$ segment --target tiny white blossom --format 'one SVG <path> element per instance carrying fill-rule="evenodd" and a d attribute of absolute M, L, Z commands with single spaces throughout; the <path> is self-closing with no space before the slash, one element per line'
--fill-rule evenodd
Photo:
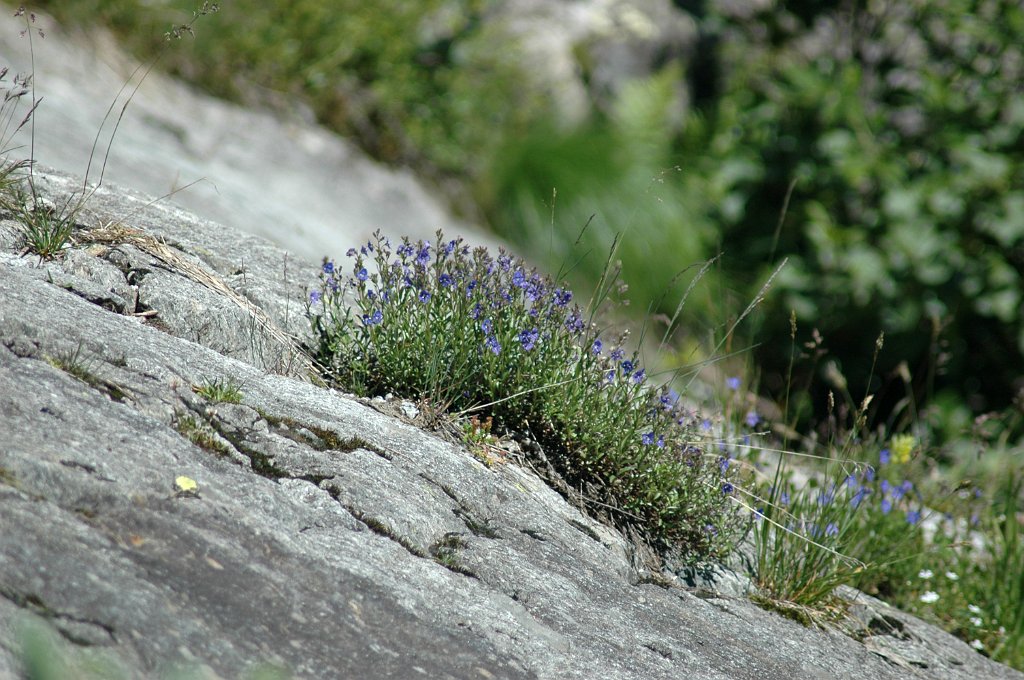
<path fill-rule="evenodd" d="M 978 617 L 972 617 L 969 619 L 971 624 L 976 627 L 980 627 L 983 623 L 982 619 Z"/>
<path fill-rule="evenodd" d="M 982 612 L 981 608 L 973 604 L 968 604 L 967 608 L 971 613 L 975 614 L 979 614 Z"/>
<path fill-rule="evenodd" d="M 954 581 L 958 581 L 959 577 L 957 573 L 950 571 L 946 571 L 945 575 L 949 580 Z"/>
<path fill-rule="evenodd" d="M 974 639 L 970 644 L 971 647 L 979 651 L 984 649 L 984 644 L 978 639 Z"/>
<path fill-rule="evenodd" d="M 940 598 L 939 594 L 933 591 L 927 591 L 920 596 L 920 601 L 926 604 L 931 604 L 939 600 Z"/>
<path fill-rule="evenodd" d="M 932 570 L 924 569 L 918 573 L 919 578 L 924 579 L 928 579 L 932 578 L 933 574 Z"/>

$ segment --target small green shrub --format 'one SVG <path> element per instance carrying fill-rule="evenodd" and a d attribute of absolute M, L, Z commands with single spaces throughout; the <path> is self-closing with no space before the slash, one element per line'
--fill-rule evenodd
<path fill-rule="evenodd" d="M 193 390 L 205 399 L 212 402 L 219 402 L 236 404 L 241 403 L 242 398 L 241 385 L 229 378 L 225 379 L 209 379 L 204 381 L 202 385 L 193 386 Z"/>
<path fill-rule="evenodd" d="M 403 241 L 393 252 L 388 240 L 378 235 L 375 241 L 347 252 L 353 263 L 348 275 L 326 260 L 321 271 L 321 289 L 310 292 L 309 313 L 317 345 L 312 349 L 326 373 L 344 387 L 362 395 L 393 393 L 438 403 L 454 413 L 480 412 L 493 418 L 496 428 L 526 433 L 547 448 L 547 457 L 570 489 L 582 488 L 589 509 L 664 545 L 672 543 L 694 558 L 725 553 L 736 522 L 731 506 L 734 486 L 698 443 L 701 439 L 693 416 L 684 409 L 677 394 L 665 386 L 651 386 L 635 352 L 627 355 L 622 338 L 606 345 L 593 321 L 603 295 L 597 295 L 586 310 L 572 303 L 573 294 L 562 284 L 525 267 L 523 261 L 502 252 L 495 259 L 483 247 L 472 251 L 460 240 L 445 241 L 440 232 L 436 243 Z M 602 289 L 606 294 L 615 277 L 607 276 Z"/>

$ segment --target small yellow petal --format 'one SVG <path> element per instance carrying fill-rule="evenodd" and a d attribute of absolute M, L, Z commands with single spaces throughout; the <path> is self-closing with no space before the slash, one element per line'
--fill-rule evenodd
<path fill-rule="evenodd" d="M 198 489 L 198 485 L 196 481 L 186 476 L 178 476 L 175 480 L 175 485 L 178 491 L 187 493 L 194 492 Z"/>

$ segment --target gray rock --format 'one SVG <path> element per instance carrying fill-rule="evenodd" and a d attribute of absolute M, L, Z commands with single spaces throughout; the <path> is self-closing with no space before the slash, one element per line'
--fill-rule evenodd
<path fill-rule="evenodd" d="M 16 224 L 0 222 L 0 446 L 0 676 L 21 674 L 19 630 L 28 621 L 47 628 L 59 649 L 116 659 L 128 678 L 148 678 L 175 664 L 189 664 L 207 677 L 235 677 L 256 662 L 273 663 L 302 678 L 767 678 L 842 677 L 1019 678 L 1021 674 L 984 658 L 947 633 L 865 597 L 858 600 L 852 635 L 803 627 L 722 588 L 686 587 L 675 577 L 637 570 L 628 540 L 577 511 L 529 470 L 510 462 L 487 467 L 470 452 L 360 401 L 309 382 L 300 361 L 282 362 L 252 348 L 303 338 L 302 290 L 317 265 L 292 259 L 268 243 L 110 186 L 91 197 L 82 224 L 102 225 L 129 211 L 136 230 L 76 231 L 76 246 L 51 262 L 18 255 Z M 241 385 L 241 404 L 210 403 L 192 389 L 213 379 Z M 75 178 L 40 170 L 40 190 L 54 200 L 76 185 Z M 282 332 L 244 345 L 244 332 L 267 333 L 237 297 L 259 310 Z M 196 480 L 198 490 L 187 494 L 174 486 L 179 475 Z"/>
<path fill-rule="evenodd" d="M 486 21 L 513 35 L 515 48 L 522 50 L 521 59 L 536 81 L 533 85 L 542 89 L 551 97 L 557 111 L 566 122 L 577 123 L 586 120 L 596 106 L 608 110 L 624 86 L 634 80 L 649 76 L 670 60 L 687 61 L 696 45 L 697 27 L 692 17 L 667 0 L 585 0 L 573 2 L 547 2 L 543 0 L 516 0 L 495 3 Z M 685 85 L 681 82 L 677 93 L 680 109 L 686 106 Z"/>

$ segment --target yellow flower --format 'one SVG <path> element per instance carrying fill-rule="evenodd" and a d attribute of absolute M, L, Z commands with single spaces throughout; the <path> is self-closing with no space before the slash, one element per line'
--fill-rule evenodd
<path fill-rule="evenodd" d="M 890 442 L 890 449 L 893 462 L 900 464 L 904 464 L 908 462 L 913 451 L 918 444 L 914 436 L 906 434 L 893 436 Z"/>

